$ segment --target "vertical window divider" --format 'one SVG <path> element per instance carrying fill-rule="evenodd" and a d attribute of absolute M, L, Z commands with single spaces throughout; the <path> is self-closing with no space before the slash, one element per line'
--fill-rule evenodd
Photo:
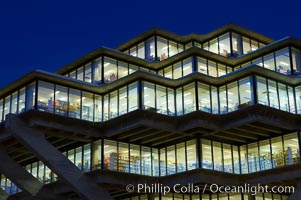
<path fill-rule="evenodd" d="M 230 31 L 229 34 L 230 48 L 230 53 L 231 57 L 234 57 L 234 54 L 232 40 L 232 31 Z M 227 69 L 226 68 L 226 70 L 227 70 Z"/>
<path fill-rule="evenodd" d="M 257 77 L 254 75 L 253 74 L 250 78 L 251 84 L 250 82 L 250 87 L 253 87 L 251 88 L 250 88 L 253 93 L 252 96 L 253 100 L 253 104 L 255 105 L 258 104 L 257 88 L 258 84 L 257 86 Z"/>
<path fill-rule="evenodd" d="M 290 44 L 288 48 L 289 49 L 289 53 L 290 67 L 290 74 L 289 75 L 295 74 L 293 72 L 293 66 L 292 51 L 292 47 Z"/>
<path fill-rule="evenodd" d="M 101 169 L 104 170 L 105 168 L 105 162 L 104 164 L 105 159 L 104 144 L 104 138 L 99 139 L 101 140 Z"/>
<path fill-rule="evenodd" d="M 259 159 L 260 159 L 260 143 L 258 140 L 257 143 L 258 155 L 257 155 Z M 261 167 L 260 160 L 257 161 L 259 166 L 259 169 L 255 170 L 257 171 L 261 171 L 265 169 L 261 169 Z M 257 169 L 257 165 L 256 163 L 256 167 Z"/>
<path fill-rule="evenodd" d="M 290 104 L 291 106 L 290 101 L 288 89 L 288 85 L 286 83 L 285 86 L 287 98 L 287 101 L 288 105 L 287 103 L 288 107 L 288 112 L 290 112 L 291 108 L 290 109 Z M 280 101 L 279 100 L 279 102 L 280 102 Z M 279 105 L 280 107 L 280 104 Z"/>
<path fill-rule="evenodd" d="M 299 151 L 301 148 L 301 143 L 300 139 L 301 135 L 300 136 L 300 131 L 297 132 L 298 139 L 298 143 Z M 299 155 L 299 163 L 301 161 L 301 157 Z"/>
<path fill-rule="evenodd" d="M 272 142 L 271 138 L 269 138 L 270 152 L 270 160 L 272 161 L 273 157 L 272 159 L 272 152 L 273 154 L 272 149 Z M 271 162 L 272 166 L 272 168 L 275 168 L 274 163 L 274 162 Z"/>
<path fill-rule="evenodd" d="M 83 102 L 83 91 L 80 90 L 80 119 L 82 119 L 82 109 L 83 109 L 83 103 L 82 102 Z M 69 110 L 69 106 L 68 106 L 68 110 Z M 68 104 L 69 105 L 69 104 Z"/>
<path fill-rule="evenodd" d="M 188 165 L 187 152 L 187 139 L 184 144 L 185 146 L 185 171 L 188 171 Z"/>
<path fill-rule="evenodd" d="M 214 141 L 210 140 L 211 150 L 211 158 L 212 166 L 212 170 L 215 170 L 214 155 L 213 148 L 213 142 Z"/>
<path fill-rule="evenodd" d="M 197 137 L 196 146 L 198 162 L 197 165 L 198 163 L 198 167 L 199 169 L 202 168 L 202 152 L 201 148 L 202 150 L 202 145 L 200 136 L 198 135 Z"/>
<path fill-rule="evenodd" d="M 154 38 L 155 54 L 155 59 L 153 60 L 157 61 L 161 61 L 159 60 L 158 59 L 158 55 L 157 50 L 158 52 L 157 45 L 157 35 L 155 35 Z"/>
<path fill-rule="evenodd" d="M 38 102 L 38 86 L 39 82 L 37 79 L 35 82 L 35 99 L 34 106 L 34 110 L 37 110 L 38 108 L 38 104 L 37 106 Z M 5 98 L 4 99 L 5 101 Z"/>
<path fill-rule="evenodd" d="M 105 83 L 104 76 L 104 62 L 105 56 L 101 56 L 101 75 L 100 73 L 101 79 L 101 83 L 104 84 Z"/>
<path fill-rule="evenodd" d="M 195 96 L 196 110 L 199 111 L 199 103 L 198 88 L 198 82 L 196 81 L 194 82 L 195 88 Z"/>
<path fill-rule="evenodd" d="M 283 135 L 281 136 L 282 142 L 282 147 L 283 157 L 283 161 L 284 165 L 287 165 L 284 152 L 285 152 L 284 143 L 284 139 Z"/>
<path fill-rule="evenodd" d="M 18 88 L 17 93 L 17 98 L 16 96 L 17 101 L 16 108 L 16 112 L 18 115 L 19 111 L 19 100 L 20 92 L 20 88 Z"/>
<path fill-rule="evenodd" d="M 140 80 L 139 79 L 138 86 L 138 108 L 140 109 L 144 109 L 143 106 L 144 108 L 143 104 L 143 100 L 142 98 L 144 94 L 144 90 L 143 88 L 144 82 L 143 82 Z"/>

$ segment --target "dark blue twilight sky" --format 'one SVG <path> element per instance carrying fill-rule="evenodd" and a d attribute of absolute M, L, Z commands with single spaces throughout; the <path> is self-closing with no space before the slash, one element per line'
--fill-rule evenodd
<path fill-rule="evenodd" d="M 174 1 L 166 0 L 141 1 L 88 0 L 82 1 L 72 0 L 23 0 L 8 1 L 0 1 L 0 88 L 1 88 L 35 69 L 40 69 L 52 72 L 73 61 L 83 55 L 101 46 L 113 48 L 133 37 L 155 26 L 182 35 L 188 34 L 193 32 L 203 34 L 211 31 L 225 24 L 232 22 L 275 39 L 280 39 L 286 36 L 294 36 L 301 39 L 300 6 L 297 0 L 287 0 L 280 3 L 276 1 L 255 0 L 251 1 L 225 0 L 221 1 L 205 0 L 207 1 L 197 0 Z"/>

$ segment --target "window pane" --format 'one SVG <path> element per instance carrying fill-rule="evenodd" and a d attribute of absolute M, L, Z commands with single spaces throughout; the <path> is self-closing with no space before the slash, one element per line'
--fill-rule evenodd
<path fill-rule="evenodd" d="M 144 82 L 144 86 L 143 93 L 144 91 L 143 101 L 144 109 L 154 112 L 156 111 L 155 104 L 155 88 L 154 84 L 146 82 Z"/>
<path fill-rule="evenodd" d="M 118 61 L 118 79 L 122 78 L 123 77 L 128 75 L 128 64 L 120 61 Z"/>
<path fill-rule="evenodd" d="M 181 172 L 186 171 L 186 157 L 185 148 L 185 144 L 184 142 L 176 145 L 177 155 L 176 153 L 177 157 L 177 173 Z"/>
<path fill-rule="evenodd" d="M 168 94 L 168 115 L 173 116 L 175 116 L 175 97 L 174 90 L 172 89 L 167 88 Z"/>
<path fill-rule="evenodd" d="M 174 55 L 178 53 L 177 44 L 177 43 L 170 41 L 169 42 L 169 57 Z"/>
<path fill-rule="evenodd" d="M 212 107 L 212 113 L 214 114 L 218 114 L 219 112 L 218 96 L 218 91 L 216 87 L 212 86 L 210 86 L 211 88 L 211 96 L 212 100 L 211 98 L 212 104 L 211 103 Z"/>
<path fill-rule="evenodd" d="M 219 88 L 219 92 L 220 106 L 220 113 L 222 114 L 226 114 L 228 112 L 227 109 L 227 99 L 226 88 L 227 87 L 223 86 Z"/>
<path fill-rule="evenodd" d="M 138 45 L 138 57 L 144 59 L 145 57 L 145 51 L 144 42 L 143 42 L 139 44 Z"/>
<path fill-rule="evenodd" d="M 267 105 L 268 107 L 269 103 L 268 98 L 267 93 L 268 95 L 266 80 L 265 78 L 259 77 L 258 76 L 256 77 L 257 81 L 257 93 L 258 103 L 260 104 Z"/>
<path fill-rule="evenodd" d="M 136 83 L 130 84 L 128 87 L 128 105 L 129 103 L 128 108 L 128 110 L 129 112 L 137 109 L 138 107 L 138 97 L 137 92 L 138 94 L 137 85 L 137 81 Z"/>
<path fill-rule="evenodd" d="M 81 67 L 77 69 L 77 80 L 83 81 L 84 79 L 84 67 Z"/>
<path fill-rule="evenodd" d="M 141 164 L 142 168 L 141 171 L 143 175 L 147 175 L 151 176 L 152 172 L 151 171 L 152 168 L 151 163 L 151 148 L 149 147 L 141 147 Z"/>
<path fill-rule="evenodd" d="M 90 83 L 92 82 L 92 74 L 91 63 L 89 63 L 85 65 L 85 74 L 84 81 Z"/>
<path fill-rule="evenodd" d="M 158 86 L 157 84 L 156 88 L 156 92 L 157 98 L 156 96 L 157 105 L 156 103 L 157 107 L 157 111 L 158 113 L 167 114 L 167 103 L 166 92 L 166 88 L 161 86 Z"/>
<path fill-rule="evenodd" d="M 295 164 L 300 162 L 300 155 L 298 139 L 297 133 L 292 133 L 294 134 L 285 135 L 284 138 L 284 151 L 285 163 L 286 165 L 290 165 Z"/>
<path fill-rule="evenodd" d="M 215 77 L 217 77 L 218 73 L 217 75 L 217 67 L 215 62 L 209 61 L 208 62 L 208 67 L 209 75 Z"/>
<path fill-rule="evenodd" d="M 289 86 L 287 86 L 288 90 L 289 104 L 289 109 L 291 113 L 295 113 L 296 111 L 295 105 L 295 101 L 293 87 Z"/>
<path fill-rule="evenodd" d="M 101 164 L 102 155 L 101 140 L 99 140 L 92 143 L 92 169 L 101 169 L 102 165 L 101 166 L 102 162 Z M 85 164 L 87 162 L 86 160 Z M 88 156 L 87 159 L 88 161 Z"/>
<path fill-rule="evenodd" d="M 165 176 L 167 174 L 166 167 L 166 152 L 165 148 L 161 148 L 163 149 L 160 149 L 160 174 L 161 176 Z"/>
<path fill-rule="evenodd" d="M 183 76 L 187 75 L 191 73 L 192 73 L 193 68 L 192 67 L 192 58 L 190 58 L 183 61 Z"/>
<path fill-rule="evenodd" d="M 157 54 L 160 61 L 165 60 L 168 56 L 168 49 L 167 40 L 163 38 L 159 37 L 157 37 Z"/>
<path fill-rule="evenodd" d="M 68 116 L 74 118 L 80 118 L 81 114 L 80 110 L 81 104 L 81 92 L 79 90 L 75 90 L 71 89 L 69 91 L 69 112 Z M 63 108 L 64 110 L 64 107 Z"/>
<path fill-rule="evenodd" d="M 274 54 L 272 54 L 274 53 L 270 54 L 266 56 L 264 56 L 264 68 L 265 68 L 275 71 L 275 63 Z"/>
<path fill-rule="evenodd" d="M 101 58 L 96 59 L 93 63 L 94 77 L 94 83 L 99 84 L 101 84 L 102 76 L 101 71 L 102 73 L 102 62 Z"/>
<path fill-rule="evenodd" d="M 175 163 L 176 165 L 175 156 L 175 146 L 171 146 L 167 147 L 167 175 L 174 174 L 176 173 L 176 168 Z"/>
<path fill-rule="evenodd" d="M 213 39 L 215 40 L 211 40 L 209 43 L 209 51 L 213 52 L 214 53 L 218 54 L 218 44 L 217 39 Z"/>
<path fill-rule="evenodd" d="M 212 154 L 211 145 L 211 141 L 202 139 L 201 141 L 202 145 L 202 168 L 207 169 L 213 169 L 212 160 Z"/>
<path fill-rule="evenodd" d="M 271 80 L 268 80 L 268 84 L 269 96 L 270 107 L 271 107 L 279 109 L 279 100 L 278 102 L 279 98 L 278 100 L 277 89 L 276 82 Z"/>
<path fill-rule="evenodd" d="M 240 105 L 238 105 L 238 109 L 240 109 L 253 104 L 253 98 L 251 84 L 252 79 L 250 78 L 244 78 L 246 79 L 239 80 L 239 89 L 240 101 Z"/>
<path fill-rule="evenodd" d="M 125 143 L 119 142 L 118 145 L 118 171 L 125 172 L 129 172 L 129 166 L 130 162 L 129 157 L 129 147 L 127 143 Z"/>
<path fill-rule="evenodd" d="M 214 170 L 221 171 L 223 171 L 222 154 L 221 143 L 213 141 L 212 144 L 213 150 L 214 166 Z"/>
<path fill-rule="evenodd" d="M 277 138 L 273 138 L 271 139 L 272 145 L 272 154 L 273 166 L 276 167 L 283 166 L 284 164 L 284 156 L 283 152 L 282 137 L 275 137 Z"/>
<path fill-rule="evenodd" d="M 172 80 L 173 76 L 173 72 L 172 69 L 173 71 L 172 66 L 169 67 L 166 67 L 164 70 L 164 76 L 167 78 L 171 78 Z"/>
<path fill-rule="evenodd" d="M 207 63 L 206 59 L 198 57 L 198 72 L 202 73 L 203 74 L 208 74 L 207 69 Z"/>
<path fill-rule="evenodd" d="M 183 115 L 183 102 L 182 97 L 183 99 L 182 92 L 182 88 L 178 88 L 176 91 L 176 104 L 177 112 L 177 116 Z"/>
<path fill-rule="evenodd" d="M 224 168 L 224 172 L 233 173 L 232 160 L 232 152 L 231 145 L 227 144 L 224 144 L 223 142 L 223 152 Z"/>
<path fill-rule="evenodd" d="M 146 41 L 145 50 L 146 56 L 146 60 L 153 61 L 155 60 L 155 44 L 154 37 L 151 38 Z"/>
<path fill-rule="evenodd" d="M 26 91 L 26 110 L 29 110 L 34 109 L 35 101 L 35 83 L 31 83 L 33 84 L 28 85 Z"/>
<path fill-rule="evenodd" d="M 25 111 L 25 94 L 26 90 L 25 87 L 19 90 L 19 94 L 18 109 L 18 113 L 21 113 Z M 2 116 L 0 111 L 0 116 L 1 114 L 0 118 Z M 2 105 L 1 102 L 0 105 Z"/>
<path fill-rule="evenodd" d="M 119 100 L 118 104 L 119 108 L 119 115 L 123 115 L 123 114 L 127 113 L 127 99 L 128 101 L 127 92 L 127 87 L 122 87 L 124 88 L 119 89 Z"/>
<path fill-rule="evenodd" d="M 249 169 L 249 173 L 260 171 L 259 162 L 258 145 L 257 143 L 251 143 L 253 144 L 248 144 L 248 157 Z"/>
<path fill-rule="evenodd" d="M 199 82 L 198 85 L 199 105 L 199 110 L 206 112 L 211 113 L 210 95 L 210 89 L 209 85 L 203 84 Z"/>
<path fill-rule="evenodd" d="M 55 99 L 55 113 L 61 115 L 67 116 L 68 94 L 68 89 L 66 87 L 56 86 Z"/>
<path fill-rule="evenodd" d="M 14 92 L 11 97 L 11 113 L 12 113 L 16 114 L 17 112 L 18 97 L 18 92 Z"/>
<path fill-rule="evenodd" d="M 104 81 L 105 83 L 109 83 L 114 81 L 117 80 L 117 61 L 109 58 L 105 57 L 104 62 Z"/>
<path fill-rule="evenodd" d="M 228 112 L 230 112 L 234 111 L 238 109 L 239 102 L 238 95 L 238 89 L 237 82 L 234 82 L 227 85 L 228 106 Z"/>
<path fill-rule="evenodd" d="M 270 169 L 272 168 L 271 155 L 270 143 L 269 140 L 263 140 L 265 141 L 261 141 L 259 142 L 260 154 L 259 152 L 260 156 L 260 170 L 265 170 Z"/>
<path fill-rule="evenodd" d="M 248 173 L 248 163 L 247 156 L 246 145 L 242 145 L 244 146 L 240 146 L 240 152 L 241 164 L 241 168 L 242 174 L 244 174 Z"/>
<path fill-rule="evenodd" d="M 291 75 L 291 66 L 289 56 L 289 49 L 287 48 L 282 50 L 276 52 L 275 54 L 276 60 L 276 65 L 277 71 L 283 74 Z"/>
<path fill-rule="evenodd" d="M 251 52 L 250 41 L 250 39 L 248 38 L 243 37 L 243 54 L 247 54 Z"/>
<path fill-rule="evenodd" d="M 4 117 L 6 120 L 6 115 L 10 113 L 10 109 L 11 107 L 10 104 L 11 106 L 10 98 L 11 100 L 10 96 L 8 96 L 5 98 L 4 111 Z"/>
<path fill-rule="evenodd" d="M 104 140 L 104 155 L 105 159 L 104 164 L 106 169 L 117 171 L 118 156 L 117 151 L 117 145 L 116 141 L 106 140 Z"/>
<path fill-rule="evenodd" d="M 296 74 L 300 74 L 301 72 L 301 54 L 299 50 L 292 48 L 292 57 L 293 73 Z"/>
<path fill-rule="evenodd" d="M 233 33 L 232 34 L 232 45 L 233 53 L 233 57 L 237 57 L 241 55 L 242 55 L 243 51 L 242 53 L 242 40 L 240 35 Z"/>
<path fill-rule="evenodd" d="M 155 176 L 159 176 L 159 154 L 158 149 L 152 148 L 152 170 L 153 168 L 152 173 L 152 175 Z"/>
<path fill-rule="evenodd" d="M 177 79 L 182 77 L 182 67 L 181 62 L 179 62 L 173 65 L 174 77 L 172 78 Z"/>
<path fill-rule="evenodd" d="M 224 56 L 227 57 L 231 57 L 230 43 L 230 39 L 229 34 L 230 33 L 225 34 L 219 37 L 219 54 Z"/>
<path fill-rule="evenodd" d="M 82 119 L 90 121 L 93 121 L 93 111 L 94 113 L 93 108 L 94 110 L 93 94 L 91 93 L 83 92 L 82 95 Z"/>
<path fill-rule="evenodd" d="M 184 86 L 184 114 L 192 112 L 196 110 L 195 95 L 195 84 L 193 83 L 191 84 L 190 84 L 186 86 Z"/>
<path fill-rule="evenodd" d="M 90 171 L 91 169 L 91 145 L 89 144 L 85 145 L 84 144 L 83 161 L 83 171 L 86 172 Z"/>
<path fill-rule="evenodd" d="M 38 95 L 38 110 L 42 111 L 49 112 L 53 113 L 54 105 L 54 85 L 52 84 L 47 83 L 43 82 L 39 82 Z"/>
<path fill-rule="evenodd" d="M 240 161 L 239 157 L 238 146 L 236 146 L 232 145 L 233 157 L 234 173 L 236 174 L 240 174 Z"/>
<path fill-rule="evenodd" d="M 187 170 L 190 170 L 198 168 L 198 162 L 197 155 L 196 140 L 189 140 L 191 141 L 187 141 L 186 144 L 187 160 Z"/>
<path fill-rule="evenodd" d="M 97 122 L 101 122 L 102 120 L 102 96 L 96 95 L 95 94 L 94 110 L 95 114 L 94 112 L 94 121 Z"/>
<path fill-rule="evenodd" d="M 286 87 L 286 85 L 278 83 L 278 88 L 279 98 L 280 108 L 281 110 L 289 112 L 289 108 L 288 95 Z"/>
<path fill-rule="evenodd" d="M 117 117 L 118 112 L 117 108 L 118 109 L 117 95 L 117 91 L 112 92 L 110 93 L 109 108 L 109 119 L 111 119 Z"/>
<path fill-rule="evenodd" d="M 83 167 L 82 162 L 83 161 L 82 154 L 83 152 L 82 147 L 79 147 L 75 149 L 75 167 L 76 165 L 78 169 L 82 170 Z"/>
<path fill-rule="evenodd" d="M 140 146 L 136 145 L 130 144 L 130 173 L 139 174 L 140 174 L 141 170 L 139 169 L 141 168 L 140 165 L 141 165 L 140 160 Z"/>

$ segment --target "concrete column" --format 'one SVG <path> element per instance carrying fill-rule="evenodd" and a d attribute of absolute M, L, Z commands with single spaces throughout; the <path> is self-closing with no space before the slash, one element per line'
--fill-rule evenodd
<path fill-rule="evenodd" d="M 3 174 L 19 187 L 23 190 L 28 191 L 31 195 L 35 196 L 43 186 L 43 184 L 37 180 L 14 160 L 9 157 L 4 148 L 0 147 L 0 172 Z"/>
<path fill-rule="evenodd" d="M 87 176 L 81 171 L 72 163 L 59 151 L 46 140 L 44 136 L 43 132 L 39 131 L 29 128 L 25 122 L 20 118 L 13 114 L 9 114 L 6 119 L 5 126 L 18 141 L 22 143 L 26 148 L 30 149 L 33 154 L 46 165 L 70 186 L 73 190 L 76 193 L 84 199 L 89 200 L 95 200 L 104 199 L 113 200 L 113 198 L 108 192 L 108 191 L 99 186 L 91 179 Z"/>

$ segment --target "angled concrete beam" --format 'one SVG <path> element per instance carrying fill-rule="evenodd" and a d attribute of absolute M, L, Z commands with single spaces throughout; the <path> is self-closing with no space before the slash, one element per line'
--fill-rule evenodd
<path fill-rule="evenodd" d="M 0 200 L 7 200 L 9 196 L 1 187 L 0 190 Z"/>
<path fill-rule="evenodd" d="M 0 147 L 0 161 L 1 159 L 0 166 L 0 172 L 10 179 L 11 181 L 17 185 L 23 190 L 28 191 L 31 195 L 35 196 L 43 186 L 43 184 L 36 179 L 28 172 L 17 163 L 16 161 L 9 157 L 9 156 L 3 147 Z"/>
<path fill-rule="evenodd" d="M 54 172 L 68 184 L 74 191 L 76 193 L 84 199 L 89 200 L 95 200 L 104 199 L 113 200 L 113 198 L 108 192 L 108 191 L 99 186 L 91 179 L 87 176 L 81 171 L 59 151 L 46 140 L 43 133 L 30 128 L 20 118 L 13 114 L 8 114 L 6 120 L 5 127 L 10 130 L 13 136 L 27 148 L 31 150 L 35 155 L 38 158 L 42 161 Z"/>

